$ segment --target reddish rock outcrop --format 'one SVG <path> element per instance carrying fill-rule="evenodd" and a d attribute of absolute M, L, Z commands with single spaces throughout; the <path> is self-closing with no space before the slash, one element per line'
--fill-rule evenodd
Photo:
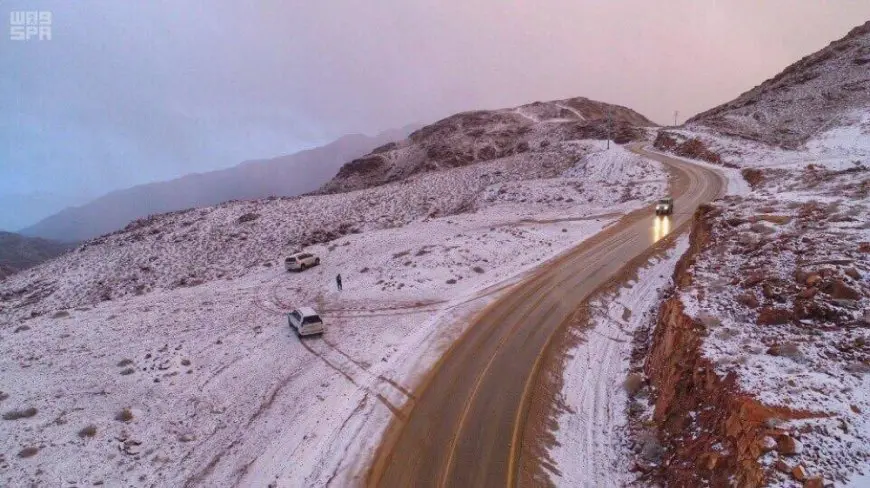
<path fill-rule="evenodd" d="M 772 426 L 772 419 L 784 420 L 812 416 L 806 413 L 766 406 L 739 390 L 736 379 L 732 374 L 722 377 L 716 373 L 714 366 L 700 351 L 706 332 L 705 326 L 685 313 L 679 296 L 675 295 L 663 303 L 652 339 L 652 345 L 644 369 L 653 391 L 655 420 L 661 441 L 668 451 L 666 461 L 654 477 L 667 486 L 701 486 L 702 482 L 714 486 L 758 487 L 764 485 L 768 474 L 757 459 L 769 449 L 786 450 L 792 438 L 785 432 Z M 691 285 L 693 278 L 690 272 L 694 260 L 709 238 L 712 220 L 719 212 L 717 208 L 704 206 L 696 214 L 690 240 L 690 247 L 675 269 L 674 281 L 678 289 Z"/>
<path fill-rule="evenodd" d="M 654 147 L 663 151 L 670 152 L 679 156 L 729 166 L 724 164 L 719 154 L 711 150 L 700 140 L 696 138 L 685 139 L 684 137 L 665 131 L 659 131 L 654 143 Z"/>

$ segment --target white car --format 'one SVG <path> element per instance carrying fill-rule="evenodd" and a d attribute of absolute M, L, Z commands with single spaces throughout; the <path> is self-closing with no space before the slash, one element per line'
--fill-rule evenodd
<path fill-rule="evenodd" d="M 320 264 L 320 258 L 310 253 L 298 253 L 285 258 L 285 267 L 287 271 L 300 271 Z"/>
<path fill-rule="evenodd" d="M 300 336 L 305 336 L 321 334 L 325 331 L 325 326 L 323 320 L 313 308 L 309 307 L 301 307 L 294 310 L 288 314 L 288 318 L 289 326 Z"/>

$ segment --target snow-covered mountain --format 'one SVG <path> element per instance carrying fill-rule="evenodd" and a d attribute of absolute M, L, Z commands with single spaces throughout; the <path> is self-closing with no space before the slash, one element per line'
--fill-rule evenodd
<path fill-rule="evenodd" d="M 711 128 L 721 133 L 791 149 L 798 148 L 809 139 L 831 128 L 848 123 L 846 119 L 855 108 L 870 106 L 870 20 L 852 30 L 843 38 L 785 68 L 781 73 L 739 96 L 735 100 L 701 113 L 689 119 L 686 125 Z"/>
<path fill-rule="evenodd" d="M 466 112 L 451 116 L 414 132 L 405 140 L 391 143 L 375 149 L 372 153 L 344 165 L 335 177 L 323 187 L 322 192 L 332 193 L 366 188 L 400 180 L 416 174 L 465 166 L 478 162 L 488 161 L 524 153 L 544 154 L 553 151 L 554 144 L 564 141 L 583 139 L 605 139 L 609 136 L 619 144 L 642 138 L 645 133 L 638 128 L 656 125 L 644 116 L 628 108 L 578 97 L 570 99 L 535 103 L 508 109 Z"/>

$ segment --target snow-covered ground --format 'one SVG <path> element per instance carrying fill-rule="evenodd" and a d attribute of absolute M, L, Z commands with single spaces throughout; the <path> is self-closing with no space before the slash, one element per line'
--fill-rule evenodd
<path fill-rule="evenodd" d="M 528 270 L 581 242 L 629 211 L 649 203 L 667 189 L 663 168 L 616 146 L 602 154 L 602 142 L 577 141 L 575 165 L 548 168 L 551 162 L 511 158 L 415 177 L 410 181 L 344 194 L 226 204 L 156 217 L 122 232 L 93 241 L 79 251 L 0 282 L 0 408 L 5 419 L 0 422 L 0 485 L 212 486 L 347 486 L 363 470 L 387 423 L 407 401 L 416 379 L 464 329 L 472 315 Z M 322 309 L 329 328 L 323 337 L 300 341 L 288 329 L 284 313 L 301 304 Z M 299 248 L 319 254 L 324 264 L 302 273 L 286 273 L 282 267 L 282 256 Z M 341 272 L 345 290 L 337 292 L 333 278 Z"/>
<path fill-rule="evenodd" d="M 660 291 L 669 285 L 676 262 L 688 247 L 688 238 L 684 236 L 678 239 L 676 245 L 637 271 L 637 276 L 618 290 L 596 298 L 589 305 L 589 323 L 575 331 L 577 345 L 567 351 L 562 378 L 562 389 L 559 396 L 560 408 L 551 432 L 555 440 L 548 453 L 556 468 L 550 479 L 558 486 L 623 486 L 635 480 L 631 472 L 633 460 L 626 442 L 628 417 L 628 372 L 635 330 L 652 320 L 650 313 L 656 309 L 660 301 Z"/>
<path fill-rule="evenodd" d="M 840 118 L 840 124 L 820 133 L 806 142 L 799 150 L 788 150 L 746 139 L 727 136 L 703 126 L 691 125 L 681 129 L 668 129 L 668 133 L 673 133 L 686 138 L 697 138 L 722 157 L 723 161 L 741 168 L 767 168 L 800 169 L 810 164 L 825 167 L 832 170 L 841 170 L 854 166 L 856 161 L 865 161 L 870 155 L 870 110 L 863 108 L 849 111 Z"/>
<path fill-rule="evenodd" d="M 725 198 L 716 211 L 710 242 L 691 269 L 694 284 L 680 295 L 686 310 L 709 330 L 702 349 L 721 377 L 734 374 L 742 391 L 781 411 L 770 431 L 797 441 L 797 453 L 766 450 L 761 459 L 773 486 L 794 486 L 793 470 L 800 465 L 809 477 L 821 477 L 840 486 L 864 486 L 870 468 L 870 248 L 870 110 L 851 112 L 846 126 L 833 128 L 812 138 L 801 151 L 786 151 L 763 147 L 747 141 L 687 131 L 690 136 L 706 138 L 709 147 L 729 155 L 729 162 L 758 171 L 755 189 L 744 196 Z"/>

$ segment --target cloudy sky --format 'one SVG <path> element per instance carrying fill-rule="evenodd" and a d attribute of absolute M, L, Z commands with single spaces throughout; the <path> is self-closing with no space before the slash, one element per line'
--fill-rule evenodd
<path fill-rule="evenodd" d="M 284 154 L 327 142 L 350 132 L 372 133 L 417 122 L 426 123 L 458 111 L 511 106 L 538 100 L 583 96 L 628 106 L 663 124 L 679 109 L 681 119 L 735 97 L 803 56 L 821 48 L 870 17 L 870 3 L 865 0 L 817 1 L 757 0 L 588 0 L 262 0 L 256 3 L 231 0 L 70 1 L 0 0 L 5 31 L 12 11 L 41 9 L 53 12 L 52 41 L 11 41 L 7 31 L 0 40 L 0 228 L 17 229 L 61 208 L 119 188 L 233 165 L 243 160 Z"/>

